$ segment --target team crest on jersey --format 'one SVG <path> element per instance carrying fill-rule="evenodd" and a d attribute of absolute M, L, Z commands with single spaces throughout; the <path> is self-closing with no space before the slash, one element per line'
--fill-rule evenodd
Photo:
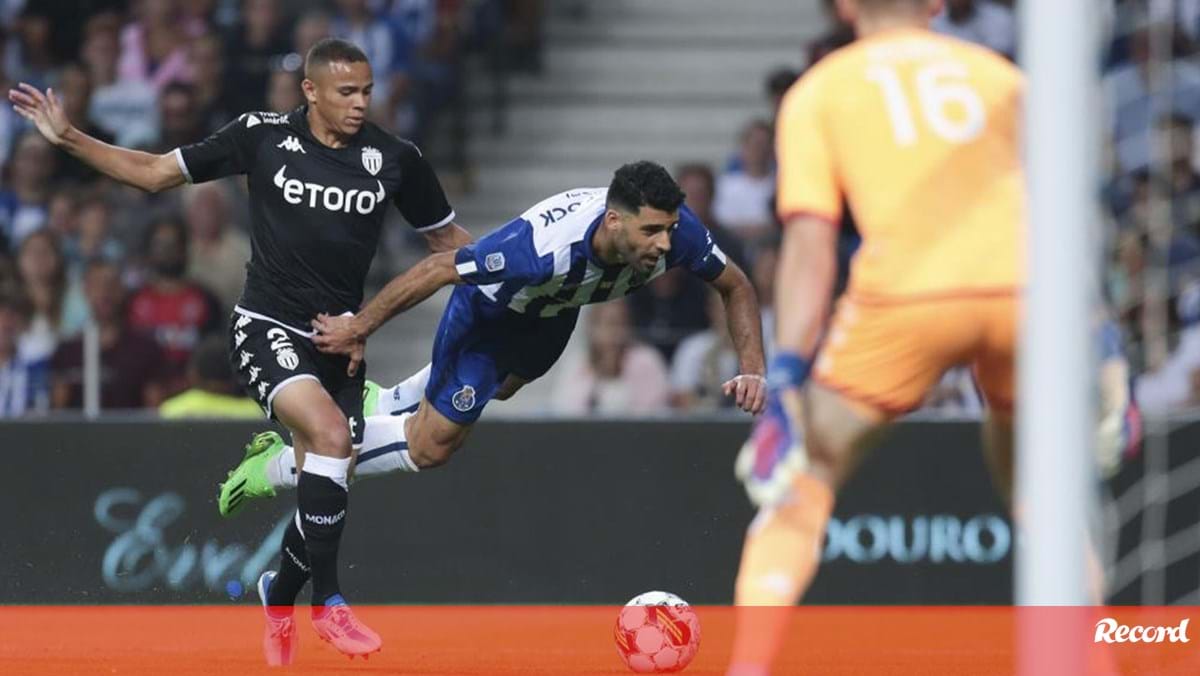
<path fill-rule="evenodd" d="M 290 370 L 295 370 L 299 364 L 299 360 L 289 336 L 283 329 L 277 328 L 270 328 L 267 333 L 267 338 L 271 340 L 270 347 L 274 352 L 276 357 L 277 363 L 283 368 Z"/>
<path fill-rule="evenodd" d="M 452 399 L 452 403 L 455 409 L 461 412 L 469 412 L 475 405 L 475 391 L 473 387 L 469 385 L 464 385 L 461 389 L 454 393 Z"/>
<path fill-rule="evenodd" d="M 485 258 L 485 267 L 488 272 L 497 272 L 504 269 L 506 263 L 504 254 L 500 252 L 489 253 Z"/>
<path fill-rule="evenodd" d="M 362 162 L 365 169 L 374 176 L 378 174 L 382 167 L 382 154 L 378 149 L 368 146 L 362 149 Z"/>

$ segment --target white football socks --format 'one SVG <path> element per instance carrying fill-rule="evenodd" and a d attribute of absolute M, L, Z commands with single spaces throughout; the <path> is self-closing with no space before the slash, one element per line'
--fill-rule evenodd
<path fill-rule="evenodd" d="M 378 403 L 376 409 L 372 415 L 379 415 L 396 414 L 415 411 L 422 399 L 430 377 L 431 369 L 431 364 L 427 364 L 424 368 L 405 380 L 392 387 L 380 388 Z"/>
<path fill-rule="evenodd" d="M 364 437 L 353 473 L 354 479 L 400 472 L 418 472 L 419 468 L 410 456 L 404 430 L 404 423 L 413 413 L 407 413 L 400 415 L 378 415 L 365 418 Z M 296 460 L 294 448 L 286 445 L 282 452 L 268 462 L 265 469 L 268 480 L 272 487 L 278 489 L 282 488 L 293 489 L 297 484 Z"/>

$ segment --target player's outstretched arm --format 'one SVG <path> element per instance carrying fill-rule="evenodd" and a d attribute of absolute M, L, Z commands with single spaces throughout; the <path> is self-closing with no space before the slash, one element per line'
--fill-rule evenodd
<path fill-rule="evenodd" d="M 354 374 L 362 358 L 366 339 L 391 318 L 415 306 L 443 287 L 457 283 L 461 280 L 455 265 L 455 252 L 445 252 L 430 255 L 404 273 L 391 281 L 354 316 L 332 317 L 321 315 L 311 323 L 318 333 L 313 340 L 321 351 L 350 356 L 349 376 Z"/>
<path fill-rule="evenodd" d="M 736 405 L 744 411 L 756 414 L 762 411 L 766 403 L 765 384 L 765 367 L 760 310 L 755 290 L 743 271 L 731 260 L 711 284 L 721 295 L 726 312 L 728 328 L 738 355 L 740 368 L 739 375 L 724 384 L 723 388 L 726 396 L 734 396 Z"/>
<path fill-rule="evenodd" d="M 456 223 L 452 222 L 443 227 L 424 233 L 423 232 L 431 253 L 452 252 L 473 242 L 471 234 Z"/>
<path fill-rule="evenodd" d="M 40 133 L 52 144 L 63 149 L 111 178 L 149 192 L 156 192 L 180 185 L 186 180 L 173 153 L 159 155 L 126 149 L 104 143 L 82 132 L 70 124 L 52 88 L 42 92 L 27 83 L 21 83 L 14 89 L 10 89 L 8 95 L 17 113 L 34 124 Z"/>

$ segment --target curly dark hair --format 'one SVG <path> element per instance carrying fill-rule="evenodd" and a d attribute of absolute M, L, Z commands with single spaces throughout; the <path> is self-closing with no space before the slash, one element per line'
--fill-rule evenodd
<path fill-rule="evenodd" d="M 684 201 L 685 195 L 668 171 L 659 164 L 648 161 L 639 161 L 621 166 L 615 173 L 607 194 L 607 205 L 611 208 L 617 208 L 630 213 L 637 213 L 643 205 L 665 212 L 673 212 L 679 208 Z"/>

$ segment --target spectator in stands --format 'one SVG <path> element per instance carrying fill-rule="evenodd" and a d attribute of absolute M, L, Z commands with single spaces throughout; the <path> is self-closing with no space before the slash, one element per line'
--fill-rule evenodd
<path fill-rule="evenodd" d="M 185 278 L 188 260 L 187 230 L 181 222 L 172 218 L 163 218 L 154 222 L 147 231 L 144 246 L 144 256 L 149 268 L 148 282 L 131 297 L 128 310 L 129 324 L 134 330 L 141 331 L 153 337 L 162 349 L 167 368 L 166 394 L 179 392 L 186 384 L 184 373 L 188 359 L 203 336 L 221 327 L 221 315 L 218 303 L 207 290 Z"/>
<path fill-rule="evenodd" d="M 1112 260 L 1107 267 L 1108 273 L 1107 288 L 1114 310 L 1126 325 L 1132 327 L 1137 325 L 1136 308 L 1140 305 L 1143 288 L 1143 275 L 1146 269 L 1145 248 L 1145 234 L 1133 228 L 1124 228 L 1117 233 Z"/>
<path fill-rule="evenodd" d="M 202 285 L 214 294 L 221 305 L 223 314 L 230 312 L 238 300 L 245 280 L 245 265 L 250 260 L 251 246 L 247 236 L 235 228 L 231 220 L 225 185 L 215 182 L 188 187 L 183 194 L 184 217 L 188 227 L 189 241 L 188 277 Z"/>
<path fill-rule="evenodd" d="M 223 337 L 214 335 L 201 342 L 190 359 L 187 371 L 188 389 L 164 401 L 159 407 L 161 417 L 170 419 L 191 418 L 224 418 L 261 419 L 265 415 L 255 401 L 241 394 L 241 389 L 235 379 L 229 361 L 226 342 Z"/>
<path fill-rule="evenodd" d="M 946 0 L 943 10 L 934 18 L 932 26 L 935 31 L 987 47 L 1011 59 L 1015 57 L 1016 47 L 1016 20 L 1012 10 L 991 0 Z"/>
<path fill-rule="evenodd" d="M 713 211 L 716 183 L 712 169 L 705 163 L 687 163 L 678 167 L 675 172 L 676 181 L 686 196 L 686 204 L 708 228 L 718 246 L 743 269 L 747 269 L 749 261 L 745 247 L 741 239 L 721 223 Z"/>
<path fill-rule="evenodd" d="M 65 261 L 57 236 L 46 229 L 31 234 L 21 244 L 17 261 L 18 272 L 22 288 L 32 304 L 31 320 L 23 337 L 22 350 L 31 359 L 47 358 L 53 353 L 61 337 L 68 335 L 67 331 L 77 331 L 86 319 L 86 310 L 79 287 L 71 284 L 66 275 Z"/>
<path fill-rule="evenodd" d="M 89 117 L 99 127 L 114 137 L 116 145 L 136 147 L 150 144 L 158 135 L 157 90 L 145 80 L 119 80 L 117 70 L 119 43 L 116 28 L 109 20 L 112 15 L 105 14 L 90 18 L 86 24 L 84 41 L 81 50 L 81 61 L 88 70 L 92 90 Z"/>
<path fill-rule="evenodd" d="M 11 163 L 7 166 L 7 187 L 0 191 L 0 226 L 12 246 L 19 246 L 23 239 L 44 226 L 47 215 L 47 205 L 50 195 L 50 179 L 56 168 L 56 150 L 33 129 L 23 134 L 17 142 Z"/>
<path fill-rule="evenodd" d="M 301 77 L 299 71 L 278 68 L 272 71 L 268 86 L 267 99 L 267 107 L 269 111 L 284 113 L 289 112 L 300 106 L 304 101 L 301 89 Z"/>
<path fill-rule="evenodd" d="M 89 113 L 91 102 L 91 84 L 89 72 L 80 65 L 72 63 L 59 70 L 56 92 L 60 96 L 64 112 L 72 125 L 97 139 L 107 143 L 113 143 L 114 137 L 93 123 Z M 85 182 L 99 178 L 100 174 L 78 159 L 62 150 L 55 150 L 57 170 L 55 174 L 55 179 Z"/>
<path fill-rule="evenodd" d="M 226 81 L 230 110 L 238 114 L 245 111 L 264 109 L 267 84 L 273 65 L 291 51 L 278 0 L 243 0 L 241 21 L 226 42 Z"/>
<path fill-rule="evenodd" d="M 723 301 L 717 292 L 708 289 L 706 306 L 709 328 L 688 337 L 680 345 L 671 363 L 670 378 L 672 406 L 677 409 L 695 411 L 709 411 L 733 407 L 733 400 L 725 396 L 722 388 L 723 384 L 739 374 L 739 365 L 737 354 L 728 330 Z"/>
<path fill-rule="evenodd" d="M 544 13 L 543 0 L 509 0 L 506 9 L 508 21 L 507 32 L 509 36 L 508 48 L 510 52 L 511 66 L 521 71 L 537 75 L 542 72 L 543 21 Z"/>
<path fill-rule="evenodd" d="M 5 57 L 5 69 L 15 80 L 25 82 L 42 89 L 50 82 L 53 69 L 56 61 L 52 45 L 53 29 L 49 12 L 37 2 L 27 2 L 17 18 L 14 33 L 15 39 L 9 45 L 9 49 Z"/>
<path fill-rule="evenodd" d="M 396 52 L 395 35 L 387 22 L 373 13 L 369 7 L 367 0 L 335 0 L 338 11 L 333 17 L 331 27 L 333 36 L 348 40 L 361 48 L 367 56 L 373 70 L 375 88 L 371 103 L 384 125 L 389 127 L 393 125 L 394 108 L 392 95 L 408 89 L 408 82 L 405 74 L 392 72 Z"/>
<path fill-rule="evenodd" d="M 0 106 L 0 166 L 7 165 L 10 159 L 14 143 L 19 133 L 26 125 L 25 120 L 19 116 L 11 106 Z M 0 29 L 0 86 L 10 88 L 17 83 L 11 78 L 4 58 L 10 38 L 5 35 L 4 31 Z"/>
<path fill-rule="evenodd" d="M 764 353 L 768 361 L 774 353 L 775 325 L 775 314 L 773 306 L 775 295 L 775 282 L 779 251 L 778 240 L 759 248 L 754 257 L 754 262 L 749 274 L 759 300 L 762 323 L 762 331 L 764 347 Z"/>
<path fill-rule="evenodd" d="M 31 310 L 28 300 L 16 293 L 0 294 L 0 419 L 19 417 L 26 414 L 43 412 L 49 409 L 49 383 L 48 376 L 49 362 L 46 357 L 31 359 L 21 350 L 21 337 L 30 318 Z"/>
<path fill-rule="evenodd" d="M 642 416 L 659 413 L 667 410 L 669 393 L 667 367 L 657 351 L 633 338 L 627 305 L 622 301 L 614 301 L 593 306 L 586 311 L 587 345 L 586 356 L 564 365 L 555 388 L 554 407 L 558 413 L 581 415 L 586 414 Z"/>
<path fill-rule="evenodd" d="M 783 98 L 789 89 L 793 86 L 800 76 L 797 71 L 789 67 L 781 67 L 773 70 L 769 73 L 765 81 L 765 90 L 771 105 L 772 115 L 772 126 Z"/>
<path fill-rule="evenodd" d="M 842 19 L 838 11 L 835 0 L 823 0 L 823 7 L 830 27 L 820 36 L 808 44 L 806 50 L 808 61 L 808 66 L 810 67 L 832 52 L 851 43 L 855 38 L 855 32 L 852 24 Z"/>
<path fill-rule="evenodd" d="M 194 95 L 200 129 L 205 136 L 219 128 L 244 111 L 231 109 L 228 104 L 225 88 L 226 81 L 224 47 L 220 38 L 215 34 L 210 32 L 199 36 L 192 41 L 188 53 L 192 77 L 190 81 Z"/>
<path fill-rule="evenodd" d="M 137 19 L 124 27 L 120 34 L 120 55 L 117 66 L 118 79 L 144 82 L 159 90 L 174 81 L 187 81 L 191 73 L 187 57 L 188 40 L 196 35 L 188 33 L 196 27 L 183 24 L 178 0 L 144 0 L 136 5 Z"/>
<path fill-rule="evenodd" d="M 713 210 L 716 220 L 736 234 L 743 242 L 752 243 L 770 235 L 776 229 L 771 205 L 775 187 L 773 160 L 773 134 L 770 125 L 764 120 L 753 120 L 744 129 L 741 135 L 737 164 L 724 172 L 717 178 Z"/>
<path fill-rule="evenodd" d="M 653 280 L 643 289 L 629 297 L 630 311 L 638 339 L 656 348 L 665 362 L 670 362 L 680 344 L 687 336 L 708 326 L 705 302 L 706 286 L 681 269 L 671 269 Z"/>
<path fill-rule="evenodd" d="M 1162 76 L 1170 79 L 1154 85 L 1159 92 L 1170 91 L 1170 96 L 1152 96 L 1150 35 L 1155 26 L 1144 16 L 1130 36 L 1130 60 L 1119 65 L 1105 76 L 1103 86 L 1109 100 L 1109 118 L 1120 173 L 1128 174 L 1148 168 L 1150 164 L 1155 115 L 1164 112 L 1195 123 L 1200 112 L 1200 66 L 1180 58 L 1170 64 L 1170 69 L 1162 69 Z"/>
<path fill-rule="evenodd" d="M 1162 131 L 1166 136 L 1164 140 L 1170 154 L 1168 177 L 1169 194 L 1172 201 L 1172 219 L 1174 230 L 1200 239 L 1200 177 L 1193 162 L 1194 152 L 1194 129 L 1192 119 L 1182 115 L 1174 115 L 1161 125 Z"/>
<path fill-rule="evenodd" d="M 332 34 L 332 19 L 327 13 L 317 10 L 304 13 L 296 23 L 292 36 L 292 51 L 300 64 L 310 48 L 318 41 Z"/>
<path fill-rule="evenodd" d="M 113 214 L 111 205 L 101 194 L 85 198 L 79 205 L 77 235 L 73 242 L 68 242 L 71 246 L 67 252 L 73 251 L 80 263 L 77 272 L 81 273 L 86 262 L 96 258 L 102 258 L 115 262 L 121 261 L 124 257 L 124 247 L 115 237 L 112 231 Z"/>
<path fill-rule="evenodd" d="M 85 274 L 85 290 L 90 310 L 98 332 L 100 350 L 99 379 L 100 406 L 105 409 L 132 409 L 155 406 L 162 400 L 162 389 L 159 380 L 164 364 L 161 350 L 155 340 L 129 327 L 123 311 L 124 290 L 120 280 L 120 269 L 109 261 L 97 260 L 90 263 Z M 79 336 L 61 345 L 55 353 L 51 365 L 51 402 L 55 409 L 82 409 L 85 371 L 83 337 Z"/>
<path fill-rule="evenodd" d="M 1142 411 L 1149 414 L 1164 414 L 1183 409 L 1200 406 L 1200 281 L 1192 280 L 1180 294 L 1176 306 L 1176 312 L 1183 326 L 1173 350 L 1163 363 L 1138 376 L 1135 381 L 1135 397 Z"/>
<path fill-rule="evenodd" d="M 69 183 L 59 185 L 51 195 L 48 202 L 46 223 L 44 228 L 53 233 L 63 244 L 64 254 L 68 261 L 68 268 L 75 262 L 73 254 L 69 252 L 70 248 L 69 242 L 78 236 L 79 186 Z"/>
<path fill-rule="evenodd" d="M 190 85 L 179 82 L 172 82 L 164 87 L 159 98 L 160 118 L 160 138 L 157 146 L 158 152 L 166 152 L 179 147 L 202 140 L 206 135 L 203 113 L 199 106 L 194 88 Z"/>

